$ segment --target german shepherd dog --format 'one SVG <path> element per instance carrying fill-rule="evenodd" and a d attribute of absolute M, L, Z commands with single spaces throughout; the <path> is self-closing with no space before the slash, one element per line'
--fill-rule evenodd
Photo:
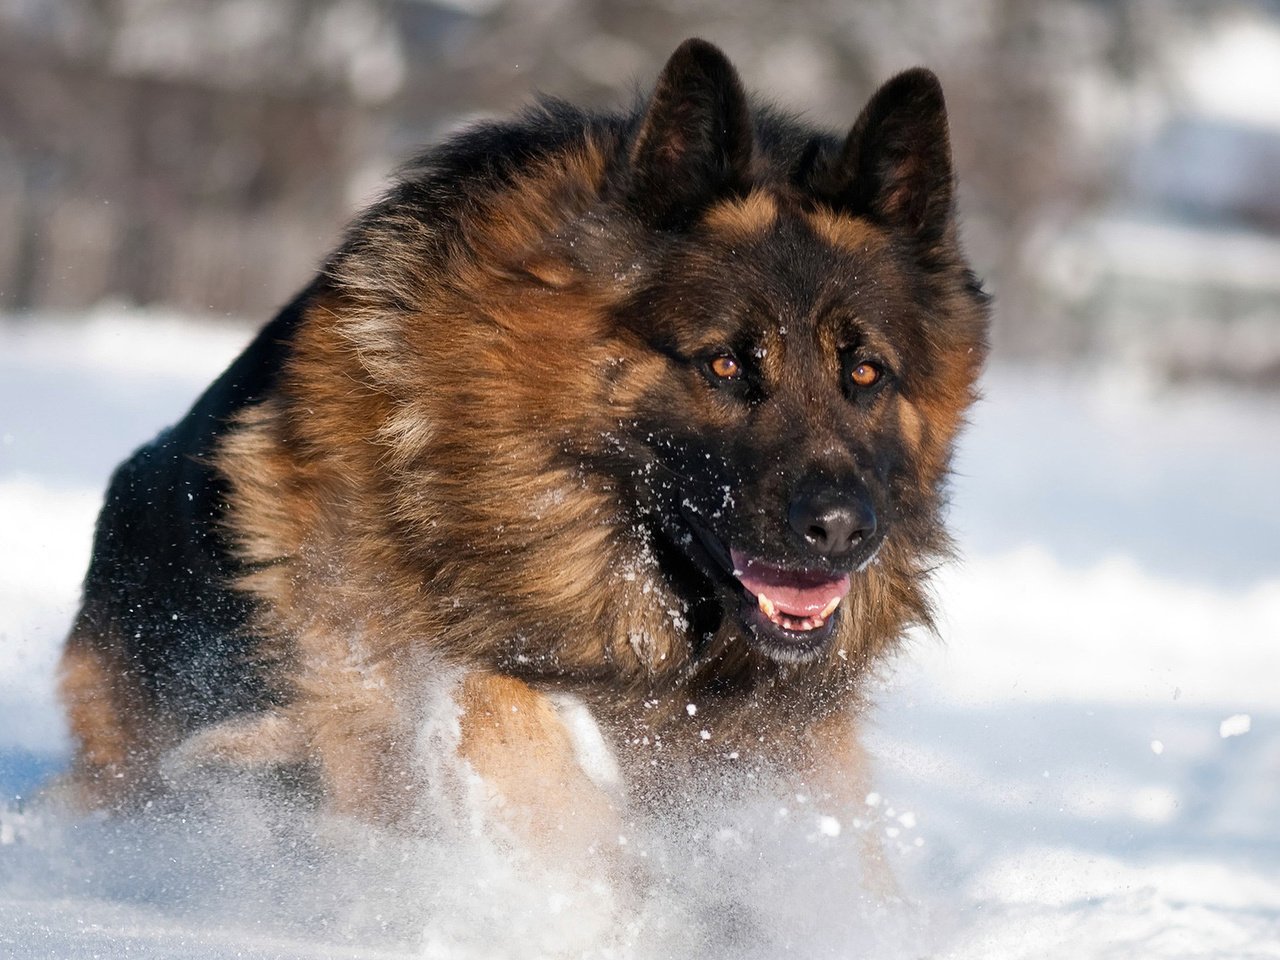
<path fill-rule="evenodd" d="M 119 467 L 105 496 L 81 608 L 62 657 L 60 684 L 77 750 L 65 784 L 83 804 L 117 807 L 170 783 L 172 769 L 303 769 L 330 811 L 412 827 L 415 794 L 425 787 L 420 734 L 430 684 L 447 683 L 454 724 L 451 755 L 502 831 L 535 850 L 607 844 L 628 810 L 663 800 L 679 778 L 754 763 L 836 796 L 863 796 L 854 723 L 869 672 L 910 627 L 930 624 L 926 577 L 950 547 L 941 519 L 952 449 L 985 356 L 988 303 L 959 246 L 945 104 L 935 75 L 915 68 L 886 82 L 843 137 L 821 131 L 747 96 L 733 66 L 716 47 L 694 38 L 675 50 L 649 97 L 629 112 L 593 113 L 550 99 L 509 120 L 480 123 L 424 154 L 354 225 L 309 286 L 277 316 L 183 418 Z"/>

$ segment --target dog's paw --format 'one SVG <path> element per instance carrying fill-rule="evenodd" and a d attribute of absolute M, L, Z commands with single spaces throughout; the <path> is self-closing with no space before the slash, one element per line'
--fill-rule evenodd
<path fill-rule="evenodd" d="M 200 772 L 215 770 L 255 772 L 300 765 L 306 758 L 306 741 L 301 729 L 294 720 L 274 710 L 231 719 L 207 728 L 187 738 L 171 749 L 161 758 L 160 769 L 164 777 L 172 782 L 183 781 Z"/>

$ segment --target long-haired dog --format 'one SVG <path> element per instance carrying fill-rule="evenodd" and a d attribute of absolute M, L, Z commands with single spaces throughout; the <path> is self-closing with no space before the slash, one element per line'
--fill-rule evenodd
<path fill-rule="evenodd" d="M 333 810 L 404 823 L 423 775 L 413 756 L 428 685 L 447 677 L 457 713 L 456 755 L 483 783 L 491 810 L 535 844 L 589 845 L 609 836 L 630 805 L 660 803 L 677 778 L 737 765 L 763 765 L 835 795 L 862 795 L 853 722 L 868 672 L 912 626 L 930 623 L 926 577 L 950 546 L 940 516 L 953 446 L 985 355 L 987 302 L 959 247 L 945 105 L 937 78 L 920 68 L 889 79 L 843 136 L 821 131 L 748 97 L 732 65 L 713 45 L 690 39 L 672 55 L 649 98 L 632 112 L 594 113 L 548 100 L 512 119 L 479 124 L 427 152 L 354 225 L 311 284 L 272 321 L 185 417 L 118 468 L 101 515 L 82 607 L 62 658 L 61 685 L 77 747 L 69 783 L 85 803 L 116 804 L 154 788 L 167 759 L 305 769 Z"/>

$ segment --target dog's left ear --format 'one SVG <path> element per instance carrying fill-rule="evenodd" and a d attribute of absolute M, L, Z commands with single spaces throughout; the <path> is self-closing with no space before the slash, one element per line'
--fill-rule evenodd
<path fill-rule="evenodd" d="M 953 213 L 954 185 L 945 102 L 940 82 L 933 72 L 918 67 L 891 78 L 872 97 L 851 130 L 834 165 L 812 175 L 810 187 L 835 205 L 926 241 L 937 239 L 950 223 Z"/>
<path fill-rule="evenodd" d="M 749 186 L 753 144 L 752 124 L 747 98 L 738 74 L 723 52 L 708 42 L 694 38 L 683 42 L 661 72 L 630 153 L 629 203 L 648 225 L 661 229 L 677 229 L 691 223 L 710 203 L 724 196 L 745 193 Z"/>

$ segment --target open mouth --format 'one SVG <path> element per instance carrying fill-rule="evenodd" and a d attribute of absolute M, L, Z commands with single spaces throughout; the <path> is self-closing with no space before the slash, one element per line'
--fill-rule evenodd
<path fill-rule="evenodd" d="M 733 574 L 744 591 L 743 618 L 767 653 L 776 659 L 794 662 L 809 660 L 819 653 L 833 633 L 842 602 L 850 590 L 850 575 L 821 571 L 780 567 L 745 555 L 732 548 Z"/>
<path fill-rule="evenodd" d="M 849 574 L 833 574 L 821 571 L 782 568 L 750 557 L 735 549 L 731 549 L 732 572 L 765 619 L 782 630 L 792 633 L 805 633 L 821 630 L 828 625 L 851 587 Z"/>
<path fill-rule="evenodd" d="M 798 663 L 814 659 L 825 646 L 839 619 L 841 604 L 850 591 L 850 574 L 813 569 L 785 567 L 750 556 L 735 548 L 727 548 L 686 508 L 683 514 L 706 553 L 741 589 L 742 601 L 739 616 L 763 651 L 776 660 Z"/>

